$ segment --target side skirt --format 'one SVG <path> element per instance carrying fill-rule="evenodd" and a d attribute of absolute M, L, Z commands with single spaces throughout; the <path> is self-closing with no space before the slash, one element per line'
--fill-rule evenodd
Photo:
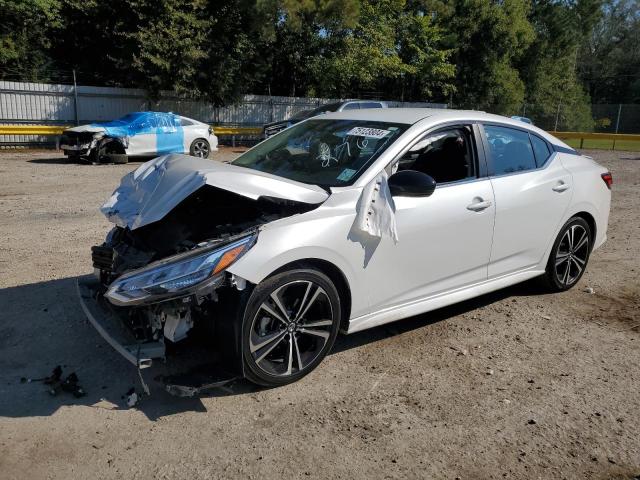
<path fill-rule="evenodd" d="M 350 320 L 347 332 L 349 334 L 420 314 L 457 303 L 519 283 L 544 274 L 544 269 L 540 270 L 536 268 L 520 271 L 458 289 L 439 294 L 420 300 L 401 305 L 388 308 Z"/>

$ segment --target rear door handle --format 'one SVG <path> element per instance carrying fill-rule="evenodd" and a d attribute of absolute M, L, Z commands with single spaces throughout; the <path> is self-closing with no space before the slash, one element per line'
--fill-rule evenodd
<path fill-rule="evenodd" d="M 472 211 L 476 211 L 476 212 L 484 210 L 492 205 L 492 201 L 477 201 L 467 206 L 467 209 Z"/>
<path fill-rule="evenodd" d="M 559 193 L 568 190 L 570 187 L 571 186 L 566 183 L 561 181 L 559 184 L 553 187 L 552 186 L 552 190 Z"/>

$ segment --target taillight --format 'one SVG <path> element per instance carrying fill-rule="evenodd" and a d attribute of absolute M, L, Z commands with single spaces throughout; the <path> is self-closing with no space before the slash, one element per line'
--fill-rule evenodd
<path fill-rule="evenodd" d="M 613 180 L 612 176 L 610 172 L 605 173 L 601 174 L 601 176 L 603 180 L 609 189 L 611 190 L 611 186 L 613 182 Z"/>

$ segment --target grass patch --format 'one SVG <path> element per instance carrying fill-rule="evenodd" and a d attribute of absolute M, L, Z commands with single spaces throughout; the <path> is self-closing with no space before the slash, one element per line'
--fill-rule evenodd
<path fill-rule="evenodd" d="M 563 141 L 574 148 L 591 149 L 612 150 L 613 144 L 613 140 L 589 139 L 584 139 L 582 148 L 580 145 L 580 139 L 569 139 Z M 626 140 L 617 140 L 615 143 L 615 150 L 628 151 L 632 151 L 636 152 L 640 151 L 640 141 Z"/>

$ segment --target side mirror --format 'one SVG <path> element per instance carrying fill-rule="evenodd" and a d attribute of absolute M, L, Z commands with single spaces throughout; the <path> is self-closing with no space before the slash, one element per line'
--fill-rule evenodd
<path fill-rule="evenodd" d="M 417 197 L 426 197 L 431 195 L 434 191 L 436 187 L 436 182 L 432 177 L 424 173 L 413 170 L 403 170 L 394 174 L 388 179 L 388 183 L 392 196 Z"/>

